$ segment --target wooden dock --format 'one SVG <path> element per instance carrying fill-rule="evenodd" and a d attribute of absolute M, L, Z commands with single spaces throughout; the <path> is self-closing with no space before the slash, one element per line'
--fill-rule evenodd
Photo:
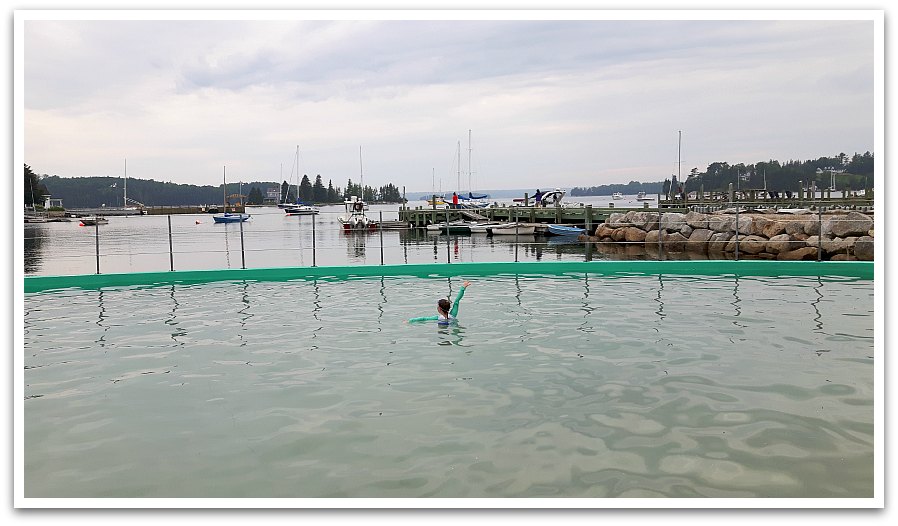
<path fill-rule="evenodd" d="M 562 224 L 576 226 L 589 230 L 598 224 L 604 222 L 613 212 L 625 213 L 631 210 L 655 210 L 646 203 L 643 207 L 635 208 L 595 207 L 591 205 L 538 207 L 532 206 L 506 206 L 470 209 L 445 207 L 417 207 L 413 208 L 401 207 L 399 211 L 399 219 L 408 223 L 417 228 L 423 228 L 430 224 L 441 223 L 447 221 L 465 220 L 486 222 L 491 221 L 499 222 L 516 221 L 534 224 Z"/>

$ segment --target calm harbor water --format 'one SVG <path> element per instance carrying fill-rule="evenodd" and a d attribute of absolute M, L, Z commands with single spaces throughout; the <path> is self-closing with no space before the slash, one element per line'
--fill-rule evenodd
<path fill-rule="evenodd" d="M 239 224 L 214 224 L 211 215 L 171 215 L 171 257 L 169 251 L 168 218 L 164 216 L 109 217 L 109 223 L 99 227 L 99 235 L 94 227 L 82 227 L 77 220 L 66 223 L 26 224 L 24 228 L 24 270 L 26 275 L 61 275 L 97 273 L 97 241 L 99 237 L 100 273 L 167 271 L 173 265 L 175 270 L 238 268 L 258 268 L 324 265 L 366 265 L 439 262 L 565 260 L 647 258 L 642 247 L 623 248 L 581 243 L 565 237 L 520 236 L 516 245 L 514 236 L 461 235 L 441 236 L 419 230 L 392 231 L 344 234 L 337 219 L 343 212 L 343 205 L 321 207 L 321 213 L 315 217 L 315 252 L 313 257 L 312 216 L 287 216 L 282 210 L 271 207 L 248 207 L 252 218 L 243 224 L 243 254 Z M 578 197 L 568 203 L 589 203 L 606 207 L 612 201 L 617 207 L 642 206 L 633 198 L 613 202 L 610 197 Z M 398 220 L 398 205 L 372 205 L 368 213 L 373 219 Z M 410 202 L 409 206 L 427 206 L 423 202 Z"/>
<path fill-rule="evenodd" d="M 25 299 L 24 443 L 25 497 L 872 497 L 873 487 L 873 281 L 828 277 L 640 276 L 615 277 L 581 274 L 564 276 L 511 275 L 477 279 L 462 300 L 458 325 L 407 324 L 407 317 L 432 314 L 435 298 L 456 294 L 462 279 L 369 278 L 345 281 L 236 282 L 28 294 Z M 426 245 L 411 252 L 427 257 Z"/>

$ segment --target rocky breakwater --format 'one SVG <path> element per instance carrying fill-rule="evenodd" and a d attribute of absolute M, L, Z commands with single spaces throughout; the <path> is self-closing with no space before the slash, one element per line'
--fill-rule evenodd
<path fill-rule="evenodd" d="M 816 260 L 819 252 L 823 260 L 854 260 L 873 261 L 874 235 L 872 215 L 851 211 L 835 211 L 818 214 L 809 210 L 793 213 L 741 212 L 737 215 L 733 209 L 707 214 L 695 212 L 684 213 L 640 211 L 611 214 L 605 223 L 599 225 L 589 241 L 629 244 L 644 244 L 646 250 L 657 250 L 660 241 L 663 250 L 670 252 L 696 252 L 725 257 L 738 249 L 740 257 L 786 260 Z"/>

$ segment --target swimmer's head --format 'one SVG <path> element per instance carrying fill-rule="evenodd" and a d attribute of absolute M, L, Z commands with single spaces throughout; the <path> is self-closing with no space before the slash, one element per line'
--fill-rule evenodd
<path fill-rule="evenodd" d="M 438 310 L 442 313 L 447 316 L 451 307 L 451 304 L 449 300 L 444 298 L 438 301 Z"/>

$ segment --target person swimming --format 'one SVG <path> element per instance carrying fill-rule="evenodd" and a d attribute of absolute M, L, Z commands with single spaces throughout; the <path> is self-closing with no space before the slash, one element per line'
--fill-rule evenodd
<path fill-rule="evenodd" d="M 412 318 L 407 321 L 409 322 L 436 321 L 440 324 L 446 324 L 456 319 L 460 302 L 464 295 L 466 289 L 471 283 L 466 280 L 462 284 L 454 303 L 450 303 L 448 299 L 443 298 L 438 301 L 437 306 L 438 315 Z"/>

